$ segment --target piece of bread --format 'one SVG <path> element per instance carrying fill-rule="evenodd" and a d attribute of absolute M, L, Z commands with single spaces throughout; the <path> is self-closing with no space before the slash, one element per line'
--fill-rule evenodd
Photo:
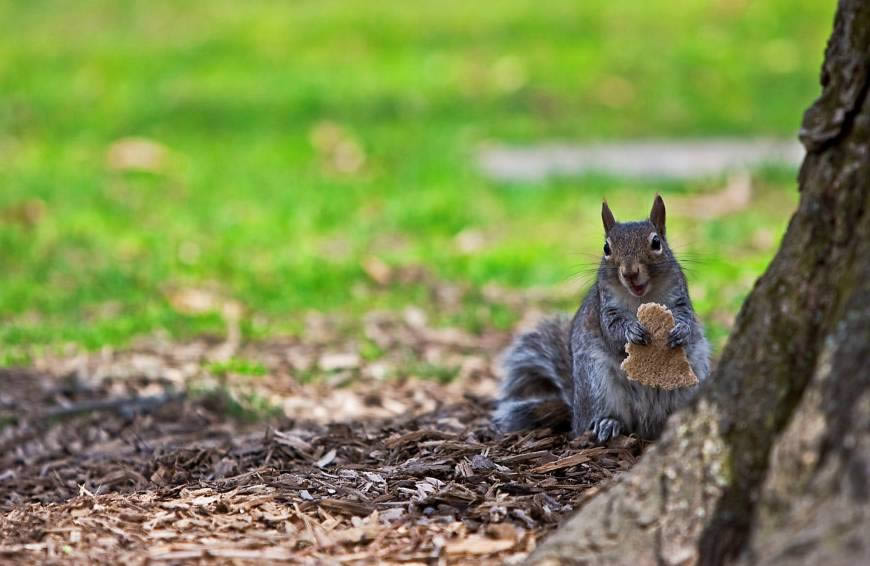
<path fill-rule="evenodd" d="M 629 356 L 622 362 L 621 367 L 630 379 L 644 385 L 669 390 L 694 386 L 700 382 L 690 366 L 684 347 L 670 348 L 667 344 L 668 336 L 675 323 L 672 313 L 665 306 L 655 303 L 645 303 L 639 306 L 637 313 L 638 320 L 649 332 L 651 339 L 649 345 L 639 345 L 627 342 L 625 349 Z"/>

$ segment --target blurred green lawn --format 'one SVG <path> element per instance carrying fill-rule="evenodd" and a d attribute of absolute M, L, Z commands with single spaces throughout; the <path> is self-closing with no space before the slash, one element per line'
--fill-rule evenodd
<path fill-rule="evenodd" d="M 486 141 L 584 140 L 702 136 L 794 136 L 803 111 L 818 93 L 818 71 L 835 3 L 818 0 L 670 0 L 414 2 L 384 1 L 0 1 L 0 365 L 21 362 L 32 349 L 72 342 L 94 348 L 162 328 L 179 337 L 224 330 L 219 313 L 179 313 L 168 298 L 173 289 L 212 287 L 246 307 L 242 331 L 254 338 L 300 330 L 303 313 L 316 309 L 356 316 L 370 309 L 414 304 L 435 308 L 422 284 L 375 286 L 360 264 L 373 255 L 392 265 L 426 265 L 439 280 L 471 283 L 463 313 L 433 313 L 440 322 L 479 328 L 515 322 L 511 309 L 485 301 L 479 290 L 488 283 L 517 288 L 571 282 L 600 248 L 599 204 L 606 194 L 619 218 L 643 217 L 656 190 L 671 198 L 720 188 L 723 178 L 686 182 L 642 182 L 596 177 L 518 185 L 493 183 L 474 170 L 473 151 Z M 688 263 L 695 301 L 719 345 L 730 319 L 775 248 L 797 196 L 793 172 L 764 171 L 756 176 L 756 202 L 740 213 L 707 221 L 671 214 L 670 234 L 694 262 Z M 145 136 L 168 149 L 163 165 L 139 172 L 114 169 L 106 154 L 116 139 Z M 479 243 L 473 251 L 457 243 L 459 234 L 472 234 Z"/>

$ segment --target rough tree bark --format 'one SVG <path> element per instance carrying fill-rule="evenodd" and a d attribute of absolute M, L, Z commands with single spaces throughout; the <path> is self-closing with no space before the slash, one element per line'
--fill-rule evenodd
<path fill-rule="evenodd" d="M 808 152 L 799 175 L 801 198 L 778 253 L 744 304 L 713 379 L 694 405 L 674 416 L 662 438 L 629 474 L 588 502 L 529 559 L 534 564 L 792 564 L 870 564 L 868 512 L 870 457 L 870 96 L 870 1 L 840 0 L 821 75 L 822 95 L 805 114 L 800 137 Z"/>

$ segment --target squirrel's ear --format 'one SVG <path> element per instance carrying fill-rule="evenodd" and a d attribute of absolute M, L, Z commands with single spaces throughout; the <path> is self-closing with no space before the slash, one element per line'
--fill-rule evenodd
<path fill-rule="evenodd" d="M 656 194 L 650 214 L 650 220 L 655 227 L 660 236 L 665 236 L 665 222 L 666 214 L 664 201 L 660 195 Z"/>
<path fill-rule="evenodd" d="M 609 208 L 609 207 L 605 199 L 602 204 L 602 219 L 605 233 L 609 233 L 611 229 L 616 223 L 614 216 Z"/>

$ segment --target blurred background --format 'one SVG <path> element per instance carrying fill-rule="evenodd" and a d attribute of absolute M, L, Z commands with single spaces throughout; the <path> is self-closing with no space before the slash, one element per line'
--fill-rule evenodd
<path fill-rule="evenodd" d="M 831 0 L 612 0 L 605 2 L 498 0 L 419 2 L 381 1 L 98 1 L 0 1 L 0 365 L 26 364 L 48 349 L 116 347 L 155 331 L 178 341 L 204 334 L 224 335 L 232 318 L 244 339 L 303 334 L 315 313 L 338 317 L 350 329 L 371 310 L 416 308 L 435 324 L 477 333 L 513 327 L 529 309 L 573 309 L 593 277 L 602 242 L 599 202 L 605 196 L 619 219 L 644 218 L 657 191 L 666 197 L 670 240 L 685 263 L 695 304 L 719 349 L 744 297 L 773 254 L 797 199 L 795 139 L 803 112 L 819 92 L 818 74 L 836 3 Z M 713 166 L 693 170 L 699 146 Z M 655 169 L 672 162 L 679 173 Z"/>

